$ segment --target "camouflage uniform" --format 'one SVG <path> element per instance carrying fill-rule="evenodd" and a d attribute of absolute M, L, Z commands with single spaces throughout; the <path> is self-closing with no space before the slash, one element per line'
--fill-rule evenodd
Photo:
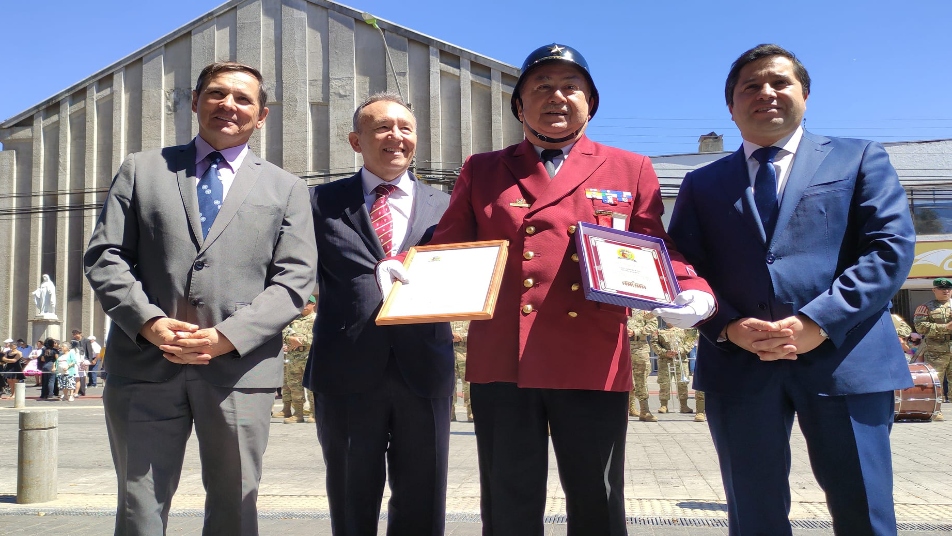
<path fill-rule="evenodd" d="M 675 364 L 674 357 L 667 357 L 667 352 L 671 350 L 677 351 L 681 357 L 681 363 L 684 368 L 682 376 L 687 377 L 688 373 L 687 355 L 691 347 L 684 344 L 686 338 L 684 329 L 669 327 L 659 331 L 656 342 L 653 337 L 650 345 L 658 356 L 658 373 L 659 395 L 661 406 L 658 413 L 667 413 L 671 387 L 670 369 L 674 369 L 676 374 L 682 373 Z M 677 377 L 677 391 L 682 413 L 694 413 L 687 405 L 688 395 L 688 382 Z"/>
<path fill-rule="evenodd" d="M 284 380 L 284 386 L 282 390 L 282 394 L 286 401 L 290 399 L 290 405 L 294 415 L 286 418 L 284 422 L 305 422 L 304 415 L 305 390 L 302 384 L 304 371 L 313 338 L 313 327 L 316 316 L 315 312 L 305 316 L 300 316 L 283 330 L 283 340 L 285 345 L 290 347 L 289 337 L 296 337 L 302 344 L 296 348 L 285 353 Z M 313 408 L 313 396 L 310 396 L 308 402 Z"/>
<path fill-rule="evenodd" d="M 907 355 L 907 361 L 912 362 L 916 358 L 914 352 L 910 351 L 910 347 L 907 341 L 912 332 L 912 328 L 907 324 L 903 318 L 896 314 L 891 314 L 891 319 L 896 330 L 898 338 L 905 354 Z"/>
<path fill-rule="evenodd" d="M 952 340 L 950 340 L 950 330 L 944 326 L 952 320 L 952 301 L 940 302 L 936 300 L 930 300 L 916 309 L 914 317 L 915 330 L 924 337 L 923 348 L 918 351 L 924 355 L 924 360 L 936 370 L 940 382 L 950 374 L 950 363 L 952 363 Z M 941 412 L 936 416 L 936 420 L 942 420 Z M 948 397 L 948 393 L 943 393 L 944 397 Z"/>
<path fill-rule="evenodd" d="M 649 338 L 658 338 L 658 320 L 648 311 L 634 310 L 627 323 L 630 336 L 630 351 L 632 366 L 633 388 L 629 396 L 629 415 L 639 417 L 640 421 L 656 422 L 657 418 L 651 414 L 648 405 L 648 398 L 647 379 L 650 374 L 650 355 Z M 637 399 L 640 409 L 634 406 Z"/>
<path fill-rule="evenodd" d="M 692 328 L 685 330 L 685 338 L 682 346 L 684 350 L 683 358 L 685 363 L 689 363 L 688 357 L 692 349 L 696 348 L 699 336 L 699 333 L 697 329 Z M 706 421 L 705 412 L 705 403 L 704 392 L 699 390 L 695 390 L 695 401 L 696 409 L 695 422 L 702 422 Z"/>
<path fill-rule="evenodd" d="M 912 328 L 905 322 L 903 318 L 896 314 L 892 314 L 891 317 L 893 323 L 899 337 L 903 339 L 907 338 L 912 332 Z"/>
<path fill-rule="evenodd" d="M 455 364 L 455 380 L 462 380 L 464 405 L 466 410 L 467 421 L 471 422 L 473 418 L 470 400 L 470 385 L 465 379 L 465 374 L 469 321 L 452 321 L 451 326 L 453 334 L 461 338 L 461 342 L 454 342 Z M 456 421 L 455 405 L 456 403 L 455 386 L 458 384 L 454 380 L 454 394 L 451 399 L 451 421 Z"/>

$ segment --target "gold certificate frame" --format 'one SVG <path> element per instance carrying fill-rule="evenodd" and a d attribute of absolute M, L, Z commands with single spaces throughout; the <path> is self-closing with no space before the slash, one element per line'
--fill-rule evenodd
<path fill-rule="evenodd" d="M 403 264 L 409 275 L 409 283 L 405 285 L 397 281 L 384 303 L 375 321 L 377 325 L 390 325 L 454 321 L 459 320 L 484 320 L 492 318 L 508 254 L 508 240 L 495 240 L 428 246 L 411 247 Z"/>

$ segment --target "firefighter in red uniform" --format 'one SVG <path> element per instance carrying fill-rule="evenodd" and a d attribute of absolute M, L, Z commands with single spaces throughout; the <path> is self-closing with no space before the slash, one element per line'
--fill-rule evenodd
<path fill-rule="evenodd" d="M 632 384 L 625 307 L 585 300 L 573 234 L 579 221 L 615 226 L 668 240 L 661 219 L 663 209 L 658 180 L 648 157 L 594 143 L 583 132 L 598 106 L 598 93 L 584 58 L 571 47 L 555 44 L 536 49 L 526 60 L 512 96 L 512 111 L 523 124 L 526 140 L 497 152 L 473 155 L 463 166 L 448 208 L 437 228 L 431 244 L 503 239 L 509 240 L 509 254 L 493 319 L 470 324 L 466 379 L 470 382 L 481 481 L 481 511 L 485 535 L 543 535 L 549 427 L 566 501 L 569 534 L 626 534 L 623 473 L 629 394 Z M 655 310 L 670 323 L 690 327 L 714 311 L 712 292 L 668 242 L 667 246 L 682 292 L 677 301 L 686 307 Z M 396 261 L 383 261 L 377 274 L 399 278 L 406 277 Z"/>

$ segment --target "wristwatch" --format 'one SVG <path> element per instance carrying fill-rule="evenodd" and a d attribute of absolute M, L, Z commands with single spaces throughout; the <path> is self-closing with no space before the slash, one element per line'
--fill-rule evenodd
<path fill-rule="evenodd" d="M 819 327 L 819 333 L 822 338 L 827 339 L 829 338 L 829 336 L 827 332 L 821 327 Z"/>

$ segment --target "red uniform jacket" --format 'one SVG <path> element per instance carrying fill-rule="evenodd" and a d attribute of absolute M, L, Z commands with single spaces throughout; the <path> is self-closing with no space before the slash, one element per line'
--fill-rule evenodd
<path fill-rule="evenodd" d="M 509 240 L 509 254 L 493 319 L 472 322 L 469 331 L 466 379 L 474 383 L 513 382 L 521 387 L 629 391 L 632 385 L 625 307 L 585 300 L 581 286 L 581 274 L 573 235 L 578 221 L 596 223 L 595 210 L 604 209 L 628 214 L 627 230 L 665 239 L 681 289 L 711 290 L 703 279 L 698 278 L 672 246 L 661 220 L 663 206 L 657 177 L 647 157 L 598 144 L 583 136 L 573 147 L 555 177 L 550 179 L 532 145 L 527 140 L 499 151 L 474 155 L 464 164 L 447 209 L 430 244 L 502 239 Z M 585 189 L 617 190 L 631 192 L 631 201 L 612 206 L 586 197 Z"/>

